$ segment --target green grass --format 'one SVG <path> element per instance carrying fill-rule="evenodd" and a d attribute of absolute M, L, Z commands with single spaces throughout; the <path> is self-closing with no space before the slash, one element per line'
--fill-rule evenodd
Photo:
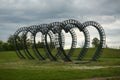
<path fill-rule="evenodd" d="M 105 69 L 89 70 L 76 70 L 78 69 L 74 70 L 65 70 L 54 68 L 56 69 L 45 69 L 47 70 L 42 69 L 36 70 L 16 69 L 0 69 L 0 75 L 1 73 L 0 78 L 0 80 L 78 80 L 82 78 L 82 79 L 87 77 L 88 78 L 99 77 L 103 76 L 101 77 L 114 76 L 119 76 L 120 71 L 117 70 L 120 68 L 113 68 L 115 69 L 109 68 Z M 112 74 L 113 73 L 115 74 Z"/>
<path fill-rule="evenodd" d="M 101 56 L 99 61 L 95 62 L 88 62 L 88 63 L 80 61 L 78 62 L 75 61 L 71 62 L 64 62 L 61 60 L 60 60 L 56 62 L 52 62 L 48 60 L 44 61 L 34 60 L 27 60 L 29 59 L 23 60 L 19 59 L 14 51 L 4 51 L 0 52 L 0 80 L 77 80 L 93 78 L 100 77 L 109 77 L 120 76 L 120 50 L 116 49 L 104 49 L 104 51 Z M 90 59 L 93 54 L 92 53 L 96 50 L 94 49 L 89 49 L 87 54 L 84 59 Z M 78 52 L 80 51 L 80 49 L 76 49 L 75 52 L 74 57 L 76 57 Z M 109 80 L 120 80 L 117 77 L 117 79 L 112 78 L 110 79 L 106 79 Z M 95 67 L 102 67 L 104 68 L 92 69 L 92 68 Z M 84 67 L 88 67 L 89 68 L 84 68 Z M 119 67 L 116 67 L 117 66 Z"/>

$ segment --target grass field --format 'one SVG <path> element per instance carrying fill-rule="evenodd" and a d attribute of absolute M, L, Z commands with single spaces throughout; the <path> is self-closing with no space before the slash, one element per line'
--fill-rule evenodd
<path fill-rule="evenodd" d="M 27 60 L 29 59 L 23 60 L 19 59 L 14 51 L 4 51 L 0 52 L 0 80 L 76 80 L 87 79 L 95 78 L 99 79 L 100 78 L 104 78 L 104 80 L 120 80 L 120 50 L 116 49 L 104 49 L 104 51 L 100 58 L 100 60 L 96 62 L 85 62 L 81 61 L 77 62 L 76 61 L 70 62 L 64 62 L 60 60 L 56 62 L 52 62 L 48 60 L 44 61 L 34 60 Z M 92 53 L 96 50 L 94 49 L 89 49 L 87 54 L 84 60 L 90 59 L 93 54 Z M 76 53 L 80 50 L 78 49 L 76 49 Z M 75 53 L 74 57 L 76 57 L 77 53 L 76 55 Z"/>

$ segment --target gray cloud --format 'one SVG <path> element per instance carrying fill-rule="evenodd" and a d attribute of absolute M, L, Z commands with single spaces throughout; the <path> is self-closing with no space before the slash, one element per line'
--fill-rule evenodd
<path fill-rule="evenodd" d="M 17 29 L 18 28 L 22 26 L 28 26 L 34 24 L 48 23 L 56 21 L 63 21 L 63 20 L 71 18 L 79 20 L 80 22 L 84 22 L 88 20 L 93 20 L 98 22 L 102 25 L 105 30 L 107 35 L 110 36 L 115 37 L 115 34 L 118 38 L 120 32 L 120 28 L 117 26 L 120 26 L 119 21 L 120 23 L 120 8 L 119 10 L 120 4 L 119 6 L 120 0 L 82 0 L 0 0 L 0 39 L 6 41 L 9 35 L 14 33 Z M 110 44 L 112 41 L 111 39 L 111 42 L 109 41 Z"/>

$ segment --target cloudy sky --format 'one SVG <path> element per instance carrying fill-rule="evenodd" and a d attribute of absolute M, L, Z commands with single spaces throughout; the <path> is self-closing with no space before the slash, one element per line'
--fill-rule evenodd
<path fill-rule="evenodd" d="M 74 19 L 78 20 L 82 23 L 89 20 L 96 21 L 102 25 L 105 30 L 107 38 L 107 45 L 111 47 L 119 47 L 120 45 L 120 0 L 0 0 L 0 40 L 7 41 L 7 38 L 14 33 L 17 29 L 21 27 L 26 26 L 37 24 L 48 23 L 56 21 L 62 21 L 68 19 Z M 97 31 L 93 28 L 88 28 L 89 31 L 92 38 L 91 39 L 94 37 L 96 37 Z M 99 37 L 98 35 L 97 37 Z"/>

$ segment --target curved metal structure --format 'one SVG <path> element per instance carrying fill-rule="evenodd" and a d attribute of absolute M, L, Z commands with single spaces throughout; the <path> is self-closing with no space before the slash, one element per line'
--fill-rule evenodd
<path fill-rule="evenodd" d="M 57 61 L 57 59 L 60 55 L 64 61 L 72 61 L 71 58 L 74 53 L 75 55 L 74 51 L 76 47 L 77 42 L 77 38 L 76 33 L 75 34 L 74 28 L 76 28 L 81 32 L 83 33 L 85 40 L 82 50 L 77 54 L 79 54 L 77 58 L 77 60 L 82 60 L 86 54 L 90 43 L 90 36 L 88 31 L 86 27 L 88 26 L 92 26 L 96 28 L 98 30 L 100 37 L 100 41 L 99 45 L 94 54 L 91 60 L 92 61 L 97 61 L 99 58 L 103 50 L 104 44 L 105 46 L 106 38 L 104 30 L 100 24 L 94 21 L 89 21 L 82 23 L 81 23 L 78 21 L 73 19 L 69 19 L 62 22 L 54 22 L 49 24 L 45 24 L 35 25 L 28 27 L 23 27 L 18 29 L 14 34 L 14 44 L 16 52 L 19 58 L 26 59 L 24 58 L 32 59 L 36 59 L 36 58 L 40 60 L 46 60 L 44 59 L 48 58 L 52 61 Z M 66 38 L 62 32 L 63 30 L 66 33 L 70 33 L 72 40 L 71 47 L 68 53 L 65 52 L 64 48 L 65 42 L 65 38 Z M 43 48 L 46 54 L 43 57 L 43 53 L 41 53 L 38 49 L 36 41 L 36 35 L 39 31 L 42 35 L 40 36 L 42 40 L 43 46 Z M 32 48 L 34 52 L 35 53 L 32 53 L 28 50 L 26 38 L 27 38 L 28 31 L 29 32 L 31 33 L 31 42 Z M 21 44 L 23 45 L 23 49 L 25 53 L 25 55 L 22 54 L 18 46 L 18 44 L 21 40 L 22 43 Z M 54 49 L 57 49 L 57 53 L 52 53 L 53 48 Z M 19 39 L 19 34 L 22 33 L 22 37 L 23 38 Z M 47 36 L 49 36 L 50 40 L 50 42 L 47 41 Z M 35 56 L 32 55 L 35 54 Z"/>
<path fill-rule="evenodd" d="M 63 23 L 65 26 L 69 24 L 69 30 L 70 29 L 74 28 L 78 28 L 80 32 L 82 31 L 84 35 L 85 39 L 85 42 L 83 47 L 80 53 L 79 52 L 78 60 L 81 60 L 85 55 L 87 51 L 87 49 L 89 46 L 90 38 L 88 30 L 85 28 L 83 26 L 79 21 L 71 19 L 63 21 Z M 69 57 L 71 54 L 68 54 Z M 70 27 L 71 24 L 73 26 Z"/>
<path fill-rule="evenodd" d="M 20 33 L 24 31 L 26 31 L 27 27 L 22 27 L 18 29 L 14 34 L 14 39 L 13 43 L 14 41 L 14 46 L 16 51 L 16 55 L 17 54 L 19 58 L 25 59 L 25 57 L 21 52 L 18 46 L 18 42 L 20 41 L 21 43 L 21 40 L 19 36 Z"/>
<path fill-rule="evenodd" d="M 35 50 L 36 55 L 38 55 L 39 59 L 45 60 L 46 56 L 47 58 L 48 56 L 47 50 L 45 46 L 45 41 L 44 43 L 45 39 L 45 35 L 44 32 L 42 27 L 44 26 L 42 25 L 41 25 L 37 26 L 37 27 L 34 31 L 33 42 L 32 40 L 33 48 L 34 52 Z M 42 56 L 42 53 L 38 50 L 38 46 L 37 48 L 35 37 L 36 39 L 36 34 L 39 32 L 41 32 L 42 36 L 41 34 L 41 38 L 42 42 L 40 42 L 44 44 L 43 46 L 44 52 L 45 50 L 46 55 Z M 49 35 L 50 39 L 50 50 L 52 50 L 54 45 L 53 42 L 54 42 L 54 38 L 52 33 L 50 32 L 47 34 L 46 35 Z M 47 24 L 46 23 L 46 25 L 47 25 Z M 46 39 L 47 39 L 47 38 L 46 37 Z"/>
<path fill-rule="evenodd" d="M 98 31 L 100 36 L 100 42 L 98 47 L 92 59 L 92 61 L 97 61 L 97 60 L 100 56 L 103 50 L 103 48 L 105 44 L 106 38 L 104 30 L 100 24 L 94 21 L 88 21 L 84 23 L 83 24 L 84 29 L 86 27 L 91 26 L 95 27 Z"/>

